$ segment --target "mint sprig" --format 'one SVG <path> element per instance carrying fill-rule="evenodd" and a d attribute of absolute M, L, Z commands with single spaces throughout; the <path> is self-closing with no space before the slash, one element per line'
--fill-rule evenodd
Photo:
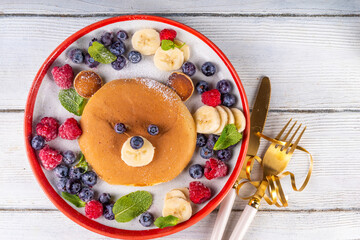
<path fill-rule="evenodd" d="M 238 132 L 237 128 L 236 128 L 235 124 L 229 124 L 225 126 L 219 138 L 215 144 L 213 149 L 215 150 L 219 150 L 228 148 L 230 146 L 234 145 L 239 142 L 242 138 L 242 134 Z"/>
<path fill-rule="evenodd" d="M 179 218 L 176 217 L 171 215 L 169 215 L 165 217 L 159 217 L 155 220 L 154 225 L 155 225 L 160 228 L 166 228 L 164 227 L 174 226 L 178 223 L 179 219 Z"/>
<path fill-rule="evenodd" d="M 118 222 L 128 222 L 132 220 L 134 218 L 145 212 L 151 206 L 152 202 L 152 196 L 149 192 L 145 191 L 137 191 L 126 195 L 118 199 L 114 205 L 113 210 L 113 212 L 115 216 L 115 220 Z"/>
<path fill-rule="evenodd" d="M 80 158 L 79 162 L 75 165 L 76 168 L 80 167 L 84 169 L 86 173 L 88 171 L 89 167 L 89 166 L 82 152 L 80 152 Z"/>
<path fill-rule="evenodd" d="M 176 48 L 175 47 L 180 49 L 181 48 L 186 44 L 184 43 L 181 45 L 177 45 L 174 41 L 168 40 L 162 40 L 161 42 L 161 46 L 162 50 L 166 51 L 172 49 Z"/>
<path fill-rule="evenodd" d="M 96 41 L 92 43 L 92 45 L 88 48 L 88 52 L 91 57 L 96 61 L 104 64 L 108 64 L 116 60 L 117 58 L 114 54 L 109 51 L 104 45 Z"/>
<path fill-rule="evenodd" d="M 61 104 L 65 109 L 74 114 L 78 116 L 81 116 L 84 108 L 86 104 L 87 100 L 79 95 L 78 94 L 75 90 L 76 89 L 70 88 L 72 89 L 64 89 L 59 92 L 58 97 Z"/>
<path fill-rule="evenodd" d="M 74 205 L 79 208 L 81 207 L 85 207 L 86 203 L 87 202 L 82 201 L 77 195 L 73 195 L 66 192 L 62 192 L 61 194 L 64 199 L 68 201 Z"/>

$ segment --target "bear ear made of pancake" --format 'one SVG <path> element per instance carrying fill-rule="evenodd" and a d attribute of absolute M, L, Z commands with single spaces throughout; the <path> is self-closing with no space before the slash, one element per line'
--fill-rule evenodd
<path fill-rule="evenodd" d="M 192 95 L 194 91 L 194 85 L 192 80 L 190 77 L 183 73 L 177 72 L 173 72 L 169 77 L 166 83 L 168 87 L 169 87 L 177 93 L 183 102 L 187 101 Z"/>

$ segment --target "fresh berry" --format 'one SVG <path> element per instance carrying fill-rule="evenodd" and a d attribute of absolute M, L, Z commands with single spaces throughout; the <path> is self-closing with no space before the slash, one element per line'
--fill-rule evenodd
<path fill-rule="evenodd" d="M 206 146 L 205 146 L 201 148 L 200 151 L 200 156 L 205 159 L 208 159 L 212 157 L 214 153 L 212 152 L 214 151 Z"/>
<path fill-rule="evenodd" d="M 59 191 L 66 191 L 66 183 L 68 180 L 68 178 L 64 177 L 65 178 L 61 178 L 57 179 L 56 186 Z"/>
<path fill-rule="evenodd" d="M 205 177 L 210 180 L 215 178 L 222 177 L 226 176 L 227 174 L 228 168 L 226 164 L 222 161 L 212 158 L 207 161 L 206 162 L 204 172 Z"/>
<path fill-rule="evenodd" d="M 80 192 L 81 190 L 81 184 L 79 180 L 71 179 L 70 177 L 66 183 L 66 192 L 70 193 L 71 194 L 76 194 Z"/>
<path fill-rule="evenodd" d="M 87 66 L 91 68 L 93 68 L 97 67 L 100 63 L 100 62 L 95 61 L 87 52 L 85 55 L 84 61 Z"/>
<path fill-rule="evenodd" d="M 227 107 L 230 107 L 234 105 L 236 101 L 236 99 L 234 95 L 227 93 L 223 95 L 222 98 L 222 104 Z"/>
<path fill-rule="evenodd" d="M 61 163 L 62 159 L 62 155 L 56 150 L 51 148 L 47 145 L 46 144 L 44 148 L 40 150 L 39 154 L 39 158 L 40 158 L 42 164 L 46 170 L 52 170 Z"/>
<path fill-rule="evenodd" d="M 101 43 L 106 47 L 110 46 L 112 44 L 113 36 L 111 32 L 106 32 L 101 36 L 100 40 L 100 44 Z"/>
<path fill-rule="evenodd" d="M 198 181 L 194 181 L 189 183 L 189 196 L 191 201 L 196 204 L 200 204 L 204 202 L 205 202 L 211 198 L 211 189 L 206 186 L 202 183 Z"/>
<path fill-rule="evenodd" d="M 74 77 L 73 75 L 73 71 L 71 66 L 67 64 L 65 64 L 65 65 L 61 67 L 55 66 L 52 70 L 51 72 L 54 80 L 56 84 L 57 85 L 61 88 L 64 89 L 68 89 L 72 87 Z"/>
<path fill-rule="evenodd" d="M 88 202 L 94 199 L 95 191 L 88 187 L 83 187 L 85 188 L 82 188 L 78 195 L 81 200 L 85 202 Z"/>
<path fill-rule="evenodd" d="M 147 130 L 149 134 L 153 136 L 159 134 L 159 130 L 158 126 L 152 124 L 148 126 Z"/>
<path fill-rule="evenodd" d="M 41 119 L 41 120 L 36 126 L 36 130 L 37 134 L 43 137 L 46 141 L 50 141 L 56 138 L 58 134 L 58 131 L 59 125 L 57 120 L 51 117 L 45 117 Z"/>
<path fill-rule="evenodd" d="M 73 164 L 76 160 L 76 156 L 73 151 L 67 150 L 69 151 L 65 151 L 63 154 L 63 159 L 64 163 L 69 165 Z"/>
<path fill-rule="evenodd" d="M 199 81 L 196 85 L 196 89 L 199 94 L 203 94 L 205 92 L 209 90 L 209 84 L 205 81 L 201 81 L 203 80 Z"/>
<path fill-rule="evenodd" d="M 128 35 L 126 31 L 122 30 L 121 30 L 117 32 L 116 37 L 120 40 L 124 41 L 124 40 L 128 39 Z"/>
<path fill-rule="evenodd" d="M 84 55 L 82 51 L 82 50 L 75 48 L 70 51 L 68 55 L 72 62 L 77 63 L 75 64 L 79 64 L 83 63 L 84 59 Z"/>
<path fill-rule="evenodd" d="M 199 178 L 203 177 L 204 173 L 204 171 L 203 167 L 199 164 L 195 164 L 191 166 L 190 165 L 189 172 L 190 176 L 195 179 L 199 179 Z"/>
<path fill-rule="evenodd" d="M 85 214 L 88 218 L 93 219 L 99 218 L 103 213 L 103 205 L 99 202 L 95 200 L 90 200 L 92 201 L 87 202 L 85 206 Z"/>
<path fill-rule="evenodd" d="M 135 136 L 130 139 L 130 144 L 133 149 L 139 149 L 143 146 L 144 142 L 144 141 L 141 137 L 137 136 Z"/>
<path fill-rule="evenodd" d="M 63 164 L 58 165 L 54 170 L 53 170 L 56 176 L 60 178 L 62 178 L 67 177 L 69 172 L 69 168 L 65 165 Z"/>
<path fill-rule="evenodd" d="M 190 62 L 185 62 L 184 64 L 183 62 L 182 69 L 183 73 L 191 77 L 192 76 L 195 74 L 196 70 L 196 68 L 194 64 Z"/>
<path fill-rule="evenodd" d="M 111 195 L 108 193 L 102 193 L 99 198 L 99 202 L 100 202 L 105 205 L 110 203 L 111 199 Z"/>
<path fill-rule="evenodd" d="M 207 137 L 203 134 L 197 134 L 196 146 L 200 147 L 204 147 L 205 146 L 207 141 Z"/>
<path fill-rule="evenodd" d="M 74 118 L 68 118 L 59 128 L 59 136 L 64 139 L 73 140 L 77 139 L 82 133 L 82 131 L 79 124 L 78 123 Z"/>
<path fill-rule="evenodd" d="M 96 173 L 92 171 L 89 171 L 81 175 L 81 182 L 85 185 L 90 187 L 94 186 L 97 182 L 97 175 Z"/>
<path fill-rule="evenodd" d="M 111 46 L 109 47 L 110 53 L 111 51 L 114 55 L 119 56 L 125 53 L 126 49 L 125 44 L 120 40 L 117 41 L 111 44 Z"/>
<path fill-rule="evenodd" d="M 45 145 L 45 141 L 43 137 L 39 135 L 35 135 L 32 139 L 31 141 L 31 145 L 33 149 L 38 150 L 42 149 Z"/>
<path fill-rule="evenodd" d="M 163 29 L 160 33 L 160 40 L 169 40 L 174 41 L 175 38 L 177 34 L 175 30 L 169 29 Z"/>
<path fill-rule="evenodd" d="M 122 133 L 126 132 L 126 128 L 125 124 L 121 123 L 116 123 L 118 124 L 115 124 L 114 128 L 116 133 L 122 134 Z"/>
<path fill-rule="evenodd" d="M 230 160 L 232 156 L 232 154 L 230 150 L 228 149 L 225 149 L 217 151 L 216 156 L 217 154 L 218 159 L 225 162 Z"/>
<path fill-rule="evenodd" d="M 98 42 L 98 39 L 97 38 L 93 38 L 89 43 L 89 47 L 92 46 L 93 42 Z"/>
<path fill-rule="evenodd" d="M 110 203 L 112 204 L 108 204 L 104 206 L 103 214 L 105 218 L 105 219 L 110 220 L 114 220 L 115 218 L 115 216 L 112 210 L 114 205 L 115 204 Z"/>
<path fill-rule="evenodd" d="M 141 52 L 135 51 L 130 51 L 128 55 L 128 58 L 131 63 L 137 63 L 141 61 L 142 57 L 140 53 Z"/>
<path fill-rule="evenodd" d="M 231 84 L 229 80 L 222 80 L 217 83 L 216 88 L 218 89 L 221 94 L 225 94 L 230 92 L 232 89 L 232 88 Z"/>
<path fill-rule="evenodd" d="M 206 76 L 211 76 L 215 74 L 216 70 L 216 68 L 214 64 L 210 62 L 205 62 L 201 67 L 201 69 L 202 73 Z"/>
<path fill-rule="evenodd" d="M 204 104 L 210 106 L 215 107 L 221 104 L 221 96 L 220 92 L 216 89 L 212 89 L 212 90 L 204 92 L 201 96 L 201 99 Z"/>
<path fill-rule="evenodd" d="M 212 135 L 209 135 L 208 140 L 206 144 L 206 147 L 210 149 L 213 149 L 215 145 L 215 144 L 219 138 L 219 136 L 214 134 L 210 134 Z"/>
<path fill-rule="evenodd" d="M 118 56 L 118 57 L 115 61 L 111 63 L 111 65 L 113 68 L 114 69 L 118 71 L 124 68 L 126 64 L 126 60 L 125 57 L 121 56 Z"/>
<path fill-rule="evenodd" d="M 85 171 L 84 169 L 79 167 L 80 168 L 71 168 L 69 172 L 69 176 L 71 178 L 69 179 L 80 180 L 81 176 Z"/>
<path fill-rule="evenodd" d="M 139 219 L 140 224 L 145 227 L 149 227 L 153 224 L 154 220 L 154 218 L 152 214 L 148 212 L 146 212 L 142 214 L 141 215 Z"/>

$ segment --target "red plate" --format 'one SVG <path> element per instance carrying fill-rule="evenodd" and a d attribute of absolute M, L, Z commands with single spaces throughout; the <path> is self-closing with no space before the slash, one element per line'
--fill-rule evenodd
<path fill-rule="evenodd" d="M 144 15 L 127 15 L 106 19 L 88 26 L 73 34 L 58 46 L 46 60 L 38 72 L 34 80 L 29 93 L 26 106 L 24 123 L 25 141 L 26 149 L 30 164 L 37 180 L 48 197 L 58 209 L 75 222 L 84 227 L 92 231 L 109 237 L 125 239 L 147 239 L 161 237 L 178 232 L 196 223 L 213 211 L 226 195 L 232 187 L 240 172 L 246 154 L 249 137 L 249 129 L 250 125 L 249 118 L 249 110 L 248 103 L 245 92 L 239 77 L 231 63 L 221 50 L 205 36 L 193 29 L 181 23 L 161 17 Z M 62 52 L 71 44 L 83 36 L 94 30 L 113 23 L 133 20 L 146 20 L 159 22 L 180 28 L 197 37 L 210 47 L 220 58 L 228 69 L 234 80 L 239 91 L 243 110 L 246 120 L 246 127 L 244 134 L 238 159 L 233 171 L 225 185 L 216 197 L 215 197 L 205 206 L 188 220 L 175 226 L 162 229 L 138 230 L 127 230 L 110 227 L 89 219 L 70 206 L 53 188 L 46 177 L 38 160 L 35 152 L 32 148 L 30 142 L 32 135 L 32 121 L 35 102 L 39 88 L 45 75 L 53 63 Z"/>

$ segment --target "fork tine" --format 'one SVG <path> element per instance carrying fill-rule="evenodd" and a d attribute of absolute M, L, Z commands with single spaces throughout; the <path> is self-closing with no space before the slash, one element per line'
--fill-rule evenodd
<path fill-rule="evenodd" d="M 282 135 L 292 120 L 292 117 L 287 123 L 276 137 L 277 138 L 274 138 L 279 140 Z"/>
<path fill-rule="evenodd" d="M 306 129 L 306 125 L 303 130 L 300 134 L 299 136 L 291 148 L 288 154 L 292 154 L 296 148 L 302 136 Z"/>
<path fill-rule="evenodd" d="M 297 121 L 295 121 L 295 122 L 285 136 L 280 140 L 285 141 L 286 141 L 287 138 L 292 131 L 295 126 L 297 123 Z"/>
<path fill-rule="evenodd" d="M 295 132 L 289 140 L 289 142 L 288 140 L 283 150 L 285 150 L 285 152 L 290 145 L 292 141 L 296 135 L 299 129 L 301 128 L 302 124 L 300 124 L 298 128 L 297 128 Z"/>

